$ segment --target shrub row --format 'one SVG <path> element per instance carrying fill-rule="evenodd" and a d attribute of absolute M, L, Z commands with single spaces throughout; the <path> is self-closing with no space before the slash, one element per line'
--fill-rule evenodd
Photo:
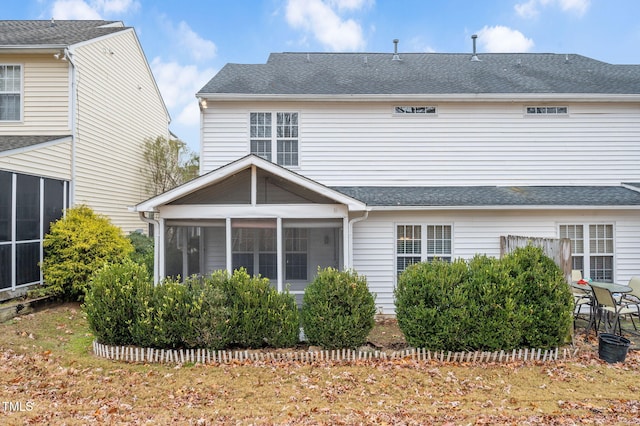
<path fill-rule="evenodd" d="M 541 249 L 530 246 L 518 249 L 501 259 L 478 255 L 468 262 L 457 260 L 451 263 L 440 261 L 411 265 L 400 275 L 395 293 L 397 321 L 409 345 L 437 350 L 465 351 L 470 350 L 497 350 L 523 347 L 548 348 L 563 344 L 570 334 L 571 327 L 572 295 L 562 273 L 555 263 L 543 253 Z"/>
<path fill-rule="evenodd" d="M 270 347 L 291 347 L 298 343 L 301 321 L 295 298 L 287 292 L 279 293 L 266 278 L 250 277 L 243 268 L 230 275 L 221 271 L 204 278 L 190 277 L 182 283 L 168 279 L 158 286 L 154 286 L 144 265 L 126 259 L 123 263 L 107 264 L 94 275 L 84 301 L 84 306 L 90 327 L 98 340 L 106 344 L 166 348 L 202 348 L 219 349 L 231 347 L 253 348 Z M 302 321 L 309 343 L 327 348 L 355 347 L 363 344 L 374 323 L 375 306 L 374 299 L 363 278 L 352 272 L 340 272 L 331 268 L 321 271 L 305 293 L 302 309 Z"/>

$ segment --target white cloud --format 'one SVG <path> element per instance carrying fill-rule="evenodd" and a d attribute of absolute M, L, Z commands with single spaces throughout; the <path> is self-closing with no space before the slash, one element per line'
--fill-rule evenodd
<path fill-rule="evenodd" d="M 529 0 L 523 3 L 519 3 L 514 6 L 516 13 L 520 16 L 527 19 L 537 17 L 540 13 L 541 9 L 548 6 L 553 7 L 559 7 L 564 12 L 573 14 L 579 17 L 583 16 L 587 11 L 589 9 L 591 0 Z"/>
<path fill-rule="evenodd" d="M 329 0 L 328 2 L 331 6 L 336 7 L 340 10 L 358 10 L 374 4 L 374 0 Z"/>
<path fill-rule="evenodd" d="M 342 50 L 351 51 L 360 49 L 365 45 L 361 25 L 352 19 L 342 19 L 332 7 L 343 8 L 361 7 L 369 2 L 358 0 L 346 0 L 325 2 L 321 0 L 288 0 L 286 8 L 286 17 L 288 24 L 295 28 L 299 28 L 312 33 L 315 38 L 328 49 L 338 51 Z"/>
<path fill-rule="evenodd" d="M 217 47 L 212 41 L 204 39 L 191 29 L 188 24 L 183 21 L 179 23 L 178 28 L 175 34 L 181 47 L 184 47 L 196 61 L 202 61 L 211 59 L 215 57 L 217 52 Z"/>
<path fill-rule="evenodd" d="M 83 0 L 56 0 L 52 3 L 51 10 L 51 14 L 53 18 L 62 20 L 69 19 L 102 19 L 104 15 L 114 15 L 121 14 L 137 10 L 140 6 L 137 0 L 91 0 L 87 1 Z"/>
<path fill-rule="evenodd" d="M 525 37 L 521 32 L 504 26 L 496 26 L 490 27 L 486 26 L 478 32 L 478 42 L 484 51 L 489 53 L 508 52 L 512 53 L 529 51 L 534 46 L 534 42 L 530 39 Z"/>
<path fill-rule="evenodd" d="M 157 57 L 151 61 L 151 67 L 162 96 L 167 107 L 171 112 L 171 116 L 176 123 L 187 125 L 197 125 L 199 122 L 199 114 L 195 94 L 215 75 L 216 71 L 212 68 L 200 69 L 195 65 L 182 65 L 176 62 L 164 62 L 161 58 Z"/>
<path fill-rule="evenodd" d="M 53 18 L 60 20 L 81 19 L 101 19 L 100 13 L 90 6 L 83 0 L 57 0 L 52 6 L 51 14 Z"/>

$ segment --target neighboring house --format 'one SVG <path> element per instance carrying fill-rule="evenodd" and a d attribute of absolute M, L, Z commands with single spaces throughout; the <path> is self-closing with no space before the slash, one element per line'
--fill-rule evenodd
<path fill-rule="evenodd" d="M 252 273 L 269 277 L 279 290 L 289 286 L 299 297 L 320 267 L 350 268 L 365 276 L 381 313 L 394 314 L 394 288 L 399 274 L 411 263 L 433 259 L 471 258 L 478 253 L 499 257 L 501 235 L 572 239 L 572 266 L 594 280 L 626 282 L 640 270 L 640 65 L 612 65 L 575 54 L 488 54 L 272 53 L 266 64 L 228 64 L 197 93 L 201 107 L 201 177 L 135 206 L 139 212 L 155 212 L 159 239 L 158 276 L 199 273 L 244 266 Z"/>
<path fill-rule="evenodd" d="M 147 228 L 137 215 L 126 208 L 148 197 L 140 170 L 142 166 L 142 146 L 144 138 L 169 137 L 169 116 L 134 29 L 114 21 L 52 21 L 0 21 L 0 290 L 9 295 L 24 290 L 28 285 L 43 282 L 38 264 L 43 258 L 42 240 L 51 222 L 61 217 L 64 208 L 78 204 L 87 204 L 98 213 L 106 215 L 126 232 Z"/>

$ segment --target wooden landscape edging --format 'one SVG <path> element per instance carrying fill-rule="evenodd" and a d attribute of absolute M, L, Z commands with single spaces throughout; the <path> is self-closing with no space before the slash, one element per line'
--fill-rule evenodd
<path fill-rule="evenodd" d="M 460 362 L 495 362 L 532 361 L 552 361 L 565 360 L 574 356 L 578 349 L 573 352 L 567 348 L 561 349 L 515 349 L 511 351 L 497 351 L 493 352 L 481 351 L 458 352 L 446 351 L 434 351 L 413 348 L 389 353 L 385 351 L 360 351 L 344 349 L 338 350 L 270 352 L 243 350 L 230 351 L 198 349 L 179 349 L 175 350 L 106 345 L 93 341 L 93 351 L 96 356 L 106 359 L 129 362 L 160 363 L 172 363 L 176 364 L 191 363 L 207 364 L 212 363 L 228 364 L 235 362 L 292 361 L 304 363 L 310 363 L 328 361 L 339 362 L 380 360 L 385 361 L 407 359 L 418 361 Z"/>

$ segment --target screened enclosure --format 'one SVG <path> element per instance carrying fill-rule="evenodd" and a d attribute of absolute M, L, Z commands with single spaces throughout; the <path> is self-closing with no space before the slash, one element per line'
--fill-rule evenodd
<path fill-rule="evenodd" d="M 0 290 L 14 290 L 19 287 L 41 283 L 42 277 L 39 265 L 44 255 L 42 246 L 43 238 L 49 231 L 51 224 L 62 217 L 64 209 L 68 207 L 68 182 L 60 180 L 4 171 L 0 171 Z"/>
<path fill-rule="evenodd" d="M 165 249 L 164 258 L 165 276 L 184 277 L 192 275 L 207 275 L 217 270 L 235 270 L 243 268 L 251 275 L 258 275 L 270 279 L 272 285 L 280 290 L 288 287 L 293 294 L 302 295 L 306 286 L 313 280 L 319 268 L 333 267 L 342 270 L 343 248 L 343 221 L 339 219 L 230 219 L 232 220 L 186 221 L 167 221 L 165 229 Z M 278 288 L 278 282 L 282 282 L 282 288 Z"/>

